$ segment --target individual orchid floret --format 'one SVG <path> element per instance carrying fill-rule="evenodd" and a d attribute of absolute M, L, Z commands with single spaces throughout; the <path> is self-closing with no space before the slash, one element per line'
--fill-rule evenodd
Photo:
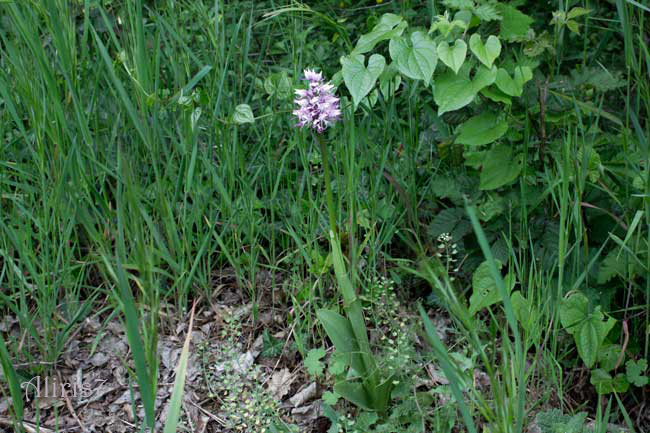
<path fill-rule="evenodd" d="M 297 96 L 294 102 L 299 106 L 293 113 L 298 119 L 297 126 L 313 128 L 319 133 L 323 132 L 340 118 L 341 114 L 339 103 L 339 99 L 333 92 L 334 86 L 323 81 L 322 73 L 318 73 L 307 68 L 304 72 L 304 79 L 309 81 L 309 89 L 297 89 L 295 92 Z"/>

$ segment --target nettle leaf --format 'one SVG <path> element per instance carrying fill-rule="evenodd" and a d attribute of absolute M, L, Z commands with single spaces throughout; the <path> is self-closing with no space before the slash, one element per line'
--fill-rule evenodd
<path fill-rule="evenodd" d="M 383 71 L 386 65 L 385 58 L 378 54 L 374 54 L 369 58 L 367 68 L 365 65 L 365 59 L 362 54 L 346 56 L 341 58 L 342 69 L 344 81 L 353 99 L 355 110 L 361 101 L 373 88 L 377 79 Z"/>
<path fill-rule="evenodd" d="M 588 315 L 588 306 L 589 302 L 587 297 L 580 293 L 574 293 L 568 298 L 564 298 L 560 306 L 560 321 L 562 325 L 569 334 L 575 334 L 578 328 L 587 317 Z"/>
<path fill-rule="evenodd" d="M 236 106 L 235 110 L 232 116 L 232 121 L 237 124 L 254 123 L 255 119 L 251 107 L 247 104 L 241 104 Z"/>
<path fill-rule="evenodd" d="M 497 68 L 488 69 L 480 66 L 472 80 L 467 74 L 462 71 L 458 74 L 453 73 L 449 71 L 436 78 L 434 90 L 434 100 L 438 106 L 438 114 L 439 116 L 449 111 L 453 111 L 461 108 L 471 103 L 478 92 L 496 81 Z"/>
<path fill-rule="evenodd" d="M 470 37 L 469 46 L 472 52 L 487 68 L 491 68 L 494 62 L 501 52 L 501 44 L 499 40 L 496 36 L 492 35 L 489 36 L 485 44 L 482 43 L 481 37 L 477 32 Z"/>
<path fill-rule="evenodd" d="M 437 53 L 440 60 L 457 74 L 465 60 L 467 52 L 467 44 L 461 39 L 457 39 L 452 47 L 445 41 L 440 42 L 437 48 Z"/>
<path fill-rule="evenodd" d="M 498 69 L 495 83 L 498 88 L 507 95 L 517 97 L 521 96 L 524 84 L 532 79 L 532 70 L 527 65 L 522 67 L 516 67 L 514 73 L 514 78 L 511 77 L 505 69 L 500 68 Z"/>
<path fill-rule="evenodd" d="M 471 118 L 459 126 L 457 131 L 459 134 L 455 141 L 455 143 L 475 146 L 487 144 L 491 143 L 504 135 L 508 128 L 508 125 L 505 119 L 501 118 L 494 112 L 487 111 Z"/>
<path fill-rule="evenodd" d="M 308 373 L 313 376 L 320 376 L 323 374 L 324 366 L 323 362 L 319 361 L 326 355 L 325 349 L 321 348 L 310 349 L 304 361 L 304 364 L 307 369 Z"/>
<path fill-rule="evenodd" d="M 479 311 L 503 300 L 495 282 L 490 272 L 489 262 L 485 261 L 474 271 L 472 278 L 472 286 L 473 292 L 470 298 L 470 304 L 469 311 L 472 316 Z M 514 287 L 515 279 L 513 274 L 508 274 L 504 280 L 508 294 Z M 503 265 L 496 259 L 497 267 L 500 269 Z"/>
<path fill-rule="evenodd" d="M 403 37 L 399 37 L 391 39 L 389 45 L 389 50 L 391 58 L 395 61 L 401 73 L 411 78 L 424 80 L 425 84 L 428 85 L 435 69 L 437 62 L 436 47 L 433 41 L 423 32 L 416 31 L 411 34 L 410 41 Z"/>
<path fill-rule="evenodd" d="M 407 26 L 407 24 L 402 17 L 391 13 L 387 13 L 382 16 L 377 24 L 370 33 L 361 36 L 351 54 L 352 55 L 364 54 L 372 50 L 378 43 L 401 35 Z"/>
<path fill-rule="evenodd" d="M 592 320 L 586 320 L 579 329 L 578 333 L 574 335 L 577 344 L 578 352 L 583 361 L 588 368 L 591 368 L 595 363 L 598 349 L 600 345 L 598 323 Z"/>
<path fill-rule="evenodd" d="M 506 40 L 515 40 L 526 35 L 533 21 L 533 19 L 519 11 L 515 8 L 509 5 L 502 3 L 498 3 L 496 6 L 498 11 L 502 17 L 500 24 L 500 37 Z"/>
<path fill-rule="evenodd" d="M 626 363 L 626 374 L 628 381 L 638 387 L 642 387 L 646 386 L 649 382 L 649 378 L 644 375 L 648 365 L 646 359 L 642 359 L 638 361 L 630 360 Z"/>
<path fill-rule="evenodd" d="M 576 343 L 579 355 L 587 367 L 590 368 L 595 364 L 599 351 L 607 335 L 615 324 L 616 320 L 610 317 L 605 320 L 605 316 L 601 311 L 600 306 L 596 307 L 593 312 L 589 313 L 588 300 L 586 296 L 580 293 L 575 293 L 563 301 L 560 307 L 560 319 L 562 324 L 569 333 L 573 335 Z"/>
<path fill-rule="evenodd" d="M 483 4 L 474 8 L 473 12 L 482 22 L 486 22 L 498 20 L 502 20 L 502 17 L 497 10 L 494 5 L 487 4 Z"/>
<path fill-rule="evenodd" d="M 521 171 L 523 163 L 523 157 L 521 154 L 514 157 L 512 148 L 506 145 L 497 145 L 487 153 L 480 176 L 480 182 L 479 189 L 484 190 L 490 190 L 495 189 L 510 183 L 516 179 Z"/>
<path fill-rule="evenodd" d="M 573 19 L 583 15 L 589 14 L 592 10 L 580 7 L 573 7 L 567 14 L 567 19 Z"/>

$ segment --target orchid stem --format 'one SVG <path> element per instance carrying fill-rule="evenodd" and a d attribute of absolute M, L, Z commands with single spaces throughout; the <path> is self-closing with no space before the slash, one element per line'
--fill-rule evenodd
<path fill-rule="evenodd" d="M 334 209 L 334 202 L 331 187 L 330 170 L 327 150 L 327 146 L 321 134 L 315 134 L 316 138 L 319 143 L 320 147 L 322 162 L 324 170 L 326 192 L 326 196 L 329 218 L 330 229 L 337 237 L 338 234 Z"/>

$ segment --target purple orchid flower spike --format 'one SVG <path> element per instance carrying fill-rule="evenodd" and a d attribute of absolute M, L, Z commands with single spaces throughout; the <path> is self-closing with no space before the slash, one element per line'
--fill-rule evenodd
<path fill-rule="evenodd" d="M 319 133 L 323 132 L 330 126 L 340 119 L 341 113 L 339 103 L 339 99 L 333 92 L 334 86 L 323 81 L 322 73 L 318 73 L 313 70 L 307 69 L 304 72 L 304 79 L 309 81 L 309 89 L 297 89 L 295 92 L 297 96 L 294 102 L 298 105 L 297 109 L 292 112 L 298 118 L 298 122 L 296 126 L 313 128 Z"/>

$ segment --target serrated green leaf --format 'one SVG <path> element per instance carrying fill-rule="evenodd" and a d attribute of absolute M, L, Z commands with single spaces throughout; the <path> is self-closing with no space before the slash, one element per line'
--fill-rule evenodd
<path fill-rule="evenodd" d="M 254 123 L 255 119 L 251 107 L 247 104 L 241 104 L 236 107 L 232 117 L 233 122 L 237 124 Z"/>
<path fill-rule="evenodd" d="M 322 394 L 322 401 L 331 406 L 334 406 L 338 401 L 340 397 L 340 395 L 334 392 L 327 391 Z"/>
<path fill-rule="evenodd" d="M 389 45 L 389 50 L 391 58 L 395 61 L 400 72 L 410 78 L 424 80 L 425 84 L 429 85 L 430 80 L 436 67 L 437 62 L 436 47 L 432 40 L 423 32 L 416 31 L 411 34 L 410 41 L 403 37 L 391 38 Z"/>
<path fill-rule="evenodd" d="M 587 318 L 589 312 L 588 307 L 589 302 L 586 296 L 580 293 L 573 293 L 570 297 L 563 299 L 563 300 L 560 306 L 560 320 L 562 325 L 567 332 L 571 334 L 575 334 L 584 320 Z"/>
<path fill-rule="evenodd" d="M 307 353 L 307 357 L 304 359 L 304 364 L 307 369 L 308 373 L 313 376 L 317 377 L 322 375 L 324 370 L 324 364 L 320 360 L 325 357 L 326 353 L 325 349 L 321 348 L 316 348 L 311 350 Z"/>
<path fill-rule="evenodd" d="M 604 370 L 609 372 L 609 371 L 613 370 L 616 365 L 621 354 L 622 349 L 620 345 L 612 344 L 605 345 L 601 345 L 598 351 L 597 360 L 598 365 Z"/>
<path fill-rule="evenodd" d="M 494 62 L 501 52 L 501 44 L 499 40 L 496 36 L 492 35 L 489 36 L 485 44 L 482 42 L 481 37 L 477 32 L 470 37 L 469 46 L 473 54 L 488 68 L 492 68 Z"/>
<path fill-rule="evenodd" d="M 567 14 L 567 19 L 573 19 L 590 13 L 591 11 L 592 10 L 580 7 L 573 7 Z"/>
<path fill-rule="evenodd" d="M 647 360 L 643 359 L 638 360 L 640 361 L 629 360 L 626 364 L 626 374 L 628 381 L 638 387 L 642 387 L 646 386 L 649 382 L 649 378 L 643 374 L 647 368 Z"/>
<path fill-rule="evenodd" d="M 509 127 L 505 119 L 501 118 L 495 113 L 487 111 L 471 118 L 459 126 L 457 131 L 459 134 L 455 141 L 456 143 L 473 146 L 477 146 L 491 143 L 503 136 Z"/>
<path fill-rule="evenodd" d="M 591 373 L 590 383 L 595 386 L 598 394 L 602 395 L 614 392 L 621 393 L 625 392 L 629 389 L 629 384 L 623 374 L 619 374 L 614 378 L 607 372 L 601 369 L 594 369 Z"/>
<path fill-rule="evenodd" d="M 342 374 L 345 370 L 345 368 L 348 364 L 346 359 L 346 355 L 340 352 L 335 351 L 330 358 L 328 368 L 328 372 L 334 376 Z"/>
<path fill-rule="evenodd" d="M 592 320 L 586 320 L 579 328 L 579 332 L 575 334 L 577 345 L 579 355 L 585 364 L 587 368 L 591 368 L 595 364 L 597 352 L 600 344 L 599 338 L 598 325 Z"/>
<path fill-rule="evenodd" d="M 445 41 L 440 42 L 437 47 L 437 53 L 440 60 L 457 74 L 465 60 L 467 52 L 467 44 L 461 39 L 457 39 L 452 47 Z"/>
<path fill-rule="evenodd" d="M 474 8 L 473 12 L 482 22 L 486 22 L 500 20 L 502 19 L 502 17 L 494 6 L 489 4 L 484 4 Z"/>
<path fill-rule="evenodd" d="M 507 4 L 499 3 L 496 6 L 498 11 L 502 17 L 500 24 L 500 37 L 506 40 L 514 40 L 525 35 L 528 31 L 533 21 L 533 19 L 519 11 L 515 8 Z"/>
<path fill-rule="evenodd" d="M 500 144 L 491 149 L 487 154 L 483 166 L 480 177 L 480 182 L 479 189 L 484 190 L 490 190 L 495 189 L 510 183 L 518 177 L 523 165 L 523 160 L 522 155 L 513 156 L 513 152 L 511 147 L 506 145 Z"/>
<path fill-rule="evenodd" d="M 353 55 L 341 58 L 343 77 L 346 85 L 353 99 L 355 109 L 364 97 L 371 91 L 374 86 L 376 81 L 383 71 L 385 66 L 385 58 L 378 54 L 374 54 L 369 58 L 367 68 L 365 65 L 365 59 L 363 55 Z"/>

